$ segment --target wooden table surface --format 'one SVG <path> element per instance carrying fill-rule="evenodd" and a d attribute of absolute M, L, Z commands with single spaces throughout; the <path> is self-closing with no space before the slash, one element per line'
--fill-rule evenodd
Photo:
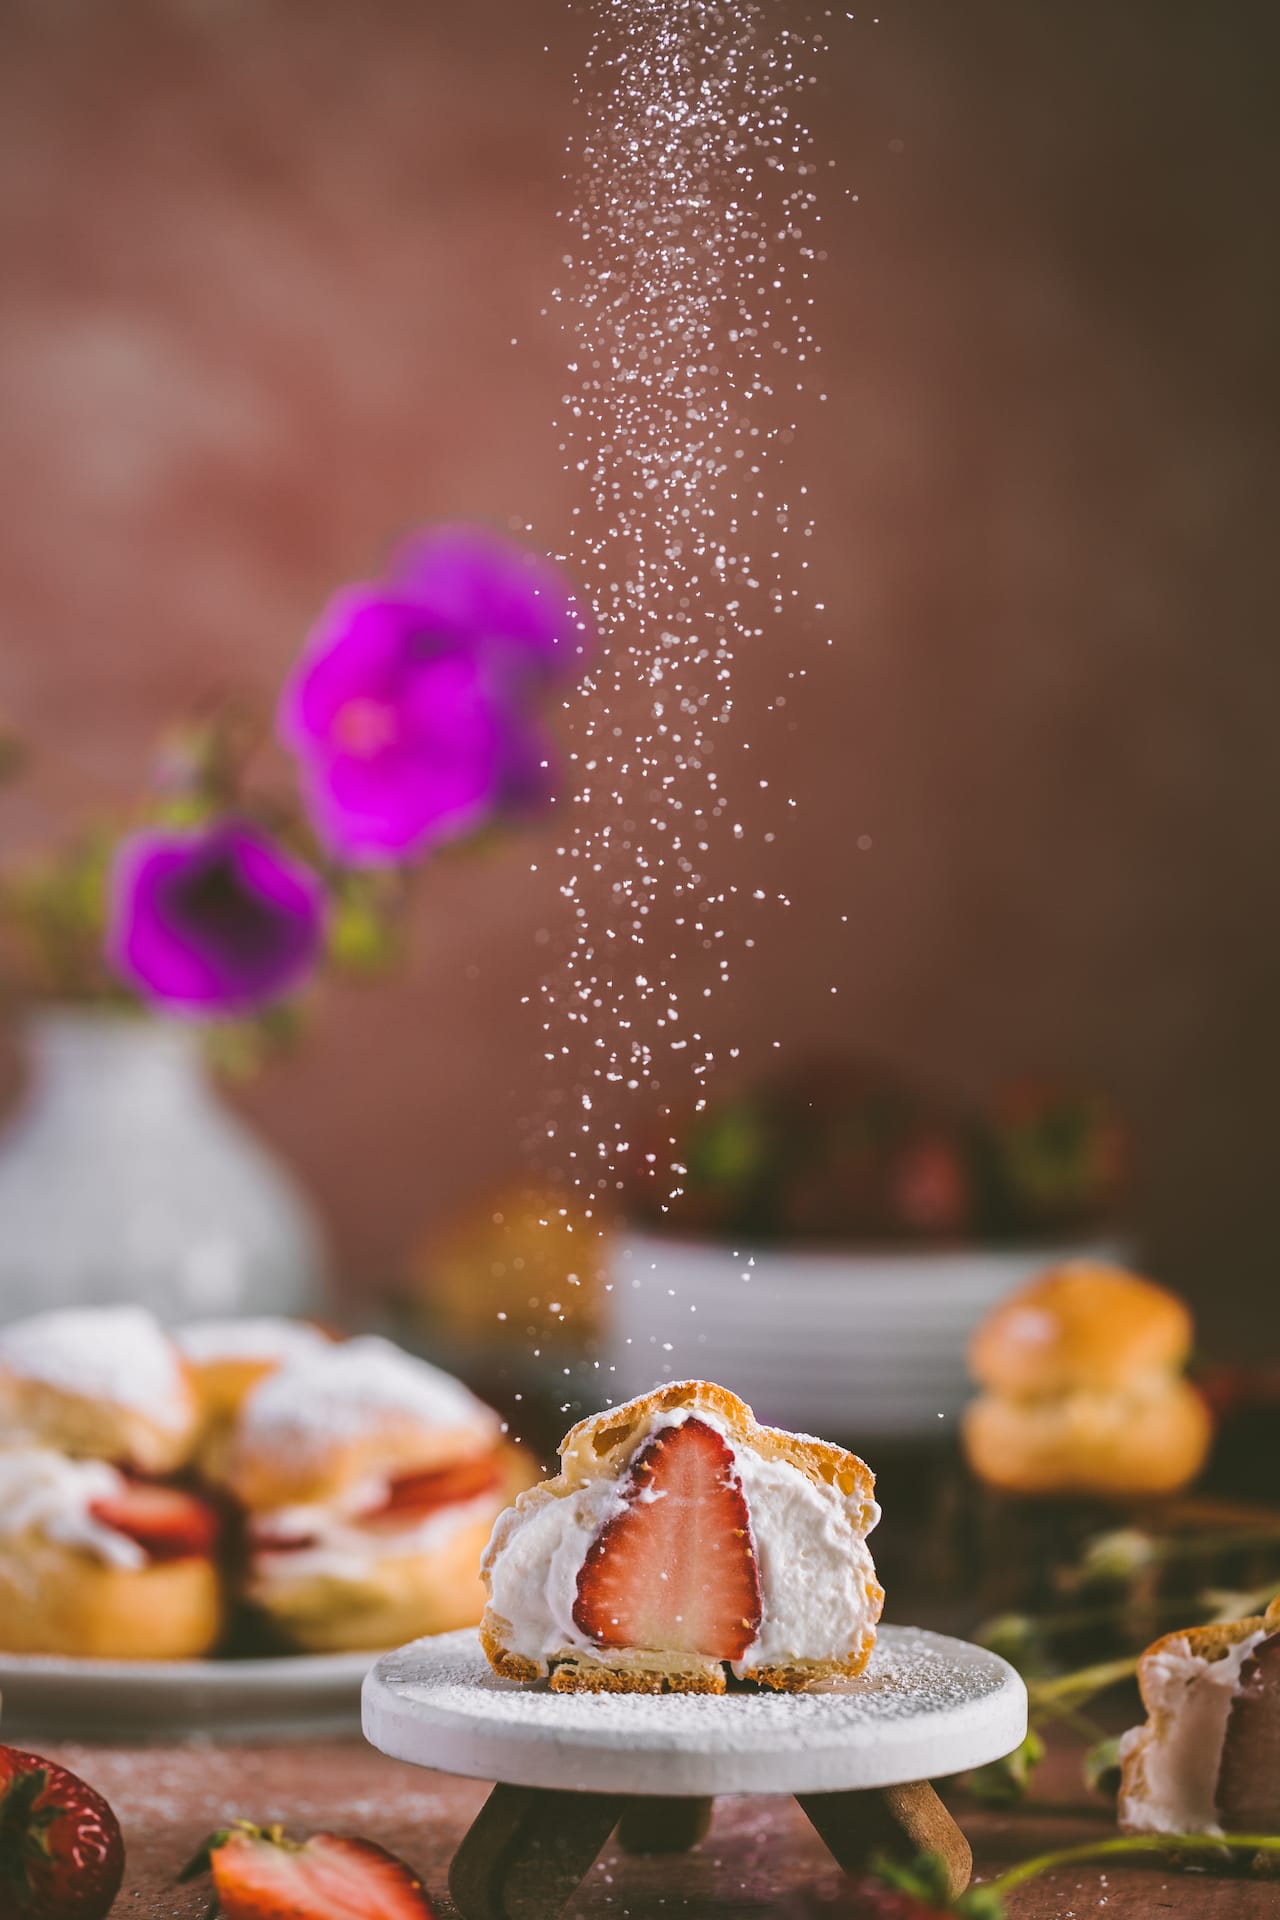
<path fill-rule="evenodd" d="M 479 1783 L 428 1773 L 378 1755 L 358 1740 L 323 1739 L 299 1745 L 120 1747 L 40 1743 L 40 1747 L 103 1790 L 124 1827 L 130 1865 L 112 1920 L 198 1920 L 209 1906 L 207 1882 L 178 1887 L 174 1875 L 211 1831 L 236 1816 L 284 1823 L 295 1833 L 324 1828 L 366 1835 L 408 1859 L 421 1875 L 442 1918 L 455 1913 L 445 1891 L 449 1858 L 488 1790 Z M 720 1801 L 709 1837 L 693 1853 L 675 1859 L 620 1857 L 610 1844 L 567 1911 L 576 1920 L 766 1920 L 772 1913 L 804 1920 L 796 1896 L 806 1889 L 830 1895 L 840 1886 L 840 1873 L 791 1799 L 765 1797 Z M 1111 1862 L 1064 1869 L 1022 1888 L 1009 1899 L 1011 1920 L 1164 1920 L 1167 1915 L 1208 1920 L 1277 1920 L 1280 1890 L 1274 1883 L 1187 1873 L 1168 1866 Z M 1114 1831 L 1107 1805 L 1090 1799 L 1076 1779 L 1076 1751 L 1052 1749 L 1031 1802 L 1013 1812 L 984 1809 L 956 1793 L 950 1803 L 974 1846 L 976 1878 L 987 1879 L 1018 1859 Z"/>

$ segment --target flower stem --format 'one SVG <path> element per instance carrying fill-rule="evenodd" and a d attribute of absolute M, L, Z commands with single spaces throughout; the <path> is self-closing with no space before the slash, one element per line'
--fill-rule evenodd
<path fill-rule="evenodd" d="M 1115 1684 L 1133 1677 L 1137 1670 L 1137 1658 L 1126 1658 L 1096 1665 L 1045 1680 L 1034 1680 L 1029 1683 L 1028 1691 L 1033 1705 L 1049 1705 L 1057 1701 L 1068 1700 L 1077 1705 Z"/>
<path fill-rule="evenodd" d="M 1152 1834 L 1132 1836 L 1117 1836 L 1044 1854 L 1017 1864 L 987 1884 L 990 1890 L 1002 1896 L 1027 1881 L 1057 1867 L 1100 1858 L 1148 1853 L 1204 1853 L 1219 1849 L 1280 1854 L 1280 1835 L 1197 1834 Z"/>

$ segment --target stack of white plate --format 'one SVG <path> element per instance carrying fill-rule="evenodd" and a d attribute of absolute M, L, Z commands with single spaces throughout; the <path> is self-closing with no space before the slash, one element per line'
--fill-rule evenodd
<path fill-rule="evenodd" d="M 994 1250 L 847 1252 L 774 1248 L 755 1250 L 629 1232 L 615 1240 L 611 1261 L 610 1392 L 623 1399 L 669 1379 L 710 1378 L 742 1396 L 766 1422 L 837 1436 L 940 1437 L 972 1394 L 964 1360 L 968 1338 L 989 1308 L 1031 1276 L 1067 1258 L 1099 1255 L 1100 1249 L 1050 1247 Z"/>

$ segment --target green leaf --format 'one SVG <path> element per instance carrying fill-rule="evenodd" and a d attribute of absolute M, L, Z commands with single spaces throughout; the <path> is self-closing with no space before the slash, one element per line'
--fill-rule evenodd
<path fill-rule="evenodd" d="M 1120 1736 L 1111 1736 L 1097 1742 L 1086 1753 L 1082 1764 L 1085 1781 L 1091 1789 L 1113 1799 L 1118 1794 L 1120 1782 Z"/>
<path fill-rule="evenodd" d="M 177 1875 L 177 1884 L 184 1884 L 211 1871 L 213 1853 L 220 1849 L 231 1838 L 234 1828 L 225 1828 L 212 1833 L 203 1843 L 198 1851 Z"/>
<path fill-rule="evenodd" d="M 1150 1534 L 1136 1528 L 1119 1528 L 1094 1536 L 1087 1544 L 1082 1563 L 1084 1578 L 1126 1582 L 1153 1565 L 1160 1557 L 1159 1545 Z"/>
<path fill-rule="evenodd" d="M 1045 1750 L 1044 1742 L 1034 1729 L 1030 1729 L 1021 1745 L 1010 1754 L 997 1761 L 971 1772 L 965 1783 L 974 1795 L 988 1804 L 999 1805 L 1015 1804 L 1025 1797 L 1034 1773 L 1044 1758 Z"/>
<path fill-rule="evenodd" d="M 1049 1665 L 1048 1652 L 1042 1627 L 1031 1615 L 1011 1613 L 992 1618 L 979 1628 L 975 1637 L 980 1644 L 997 1653 L 1024 1675 L 1043 1673 Z"/>
<path fill-rule="evenodd" d="M 939 1854 L 921 1854 L 909 1863 L 899 1863 L 884 1855 L 877 1856 L 872 1863 L 872 1875 L 885 1885 L 916 1900 L 928 1909 L 943 1915 L 954 1915 L 959 1920 L 1006 1920 L 1005 1908 L 999 1895 L 988 1888 L 973 1889 L 956 1898 L 951 1895 L 947 1865 Z"/>

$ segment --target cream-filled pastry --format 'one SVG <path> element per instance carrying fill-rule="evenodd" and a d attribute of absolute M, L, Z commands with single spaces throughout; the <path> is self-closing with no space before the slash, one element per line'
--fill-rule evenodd
<path fill-rule="evenodd" d="M 963 1439 L 970 1466 L 984 1482 L 1004 1492 L 1025 1495 L 1139 1496 L 1172 1492 L 1186 1485 L 1202 1467 L 1213 1434 L 1205 1401 L 1182 1376 L 1191 1345 L 1193 1323 L 1179 1298 L 1136 1274 L 1093 1262 L 1077 1260 L 1047 1272 L 998 1305 L 979 1326 L 969 1349 L 970 1370 L 982 1391 L 964 1412 Z"/>
<path fill-rule="evenodd" d="M 132 1479 L 107 1461 L 70 1458 L 44 1446 L 16 1445 L 0 1451 L 0 1647 L 6 1651 L 123 1659 L 195 1657 L 208 1651 L 220 1635 L 223 1616 L 220 1575 L 216 1564 L 219 1524 L 216 1510 L 189 1492 Z"/>
<path fill-rule="evenodd" d="M 287 1639 L 312 1650 L 375 1648 L 478 1621 L 484 1603 L 478 1564 L 496 1514 L 529 1475 L 503 1437 L 498 1417 L 454 1378 L 382 1340 L 370 1338 L 332 1345 L 288 1362 L 248 1393 L 218 1466 L 222 1481 L 247 1510 L 248 1597 Z"/>
<path fill-rule="evenodd" d="M 174 1342 L 156 1318 L 141 1307 L 116 1307 L 52 1310 L 0 1327 L 0 1446 L 30 1440 L 72 1457 L 107 1460 L 153 1475 L 172 1473 L 190 1459 L 198 1427 L 199 1405 L 191 1371 Z"/>
<path fill-rule="evenodd" d="M 209 1320 L 190 1324 L 177 1330 L 173 1336 L 193 1371 L 206 1425 L 214 1425 L 233 1417 L 253 1387 L 287 1363 L 321 1353 L 332 1344 L 329 1336 L 313 1323 L 269 1316 Z"/>
<path fill-rule="evenodd" d="M 872 1473 L 858 1457 L 819 1440 L 760 1426 L 744 1402 L 705 1381 L 672 1384 L 578 1424 L 562 1442 L 560 1476 L 522 1494 L 497 1522 L 482 1566 L 490 1598 L 480 1633 L 490 1663 L 504 1677 L 530 1681 L 548 1676 L 556 1690 L 723 1692 L 727 1674 L 779 1689 L 796 1690 L 820 1678 L 861 1673 L 872 1650 L 883 1598 L 865 1538 L 879 1518 Z"/>
<path fill-rule="evenodd" d="M 1125 1831 L 1167 1833 L 1280 1832 L 1280 1775 L 1275 1762 L 1280 1749 L 1280 1601 L 1275 1601 L 1265 1617 L 1198 1627 L 1162 1637 L 1149 1648 L 1139 1662 L 1138 1681 L 1148 1721 L 1124 1735 L 1120 1747 L 1122 1775 L 1117 1818 Z"/>

